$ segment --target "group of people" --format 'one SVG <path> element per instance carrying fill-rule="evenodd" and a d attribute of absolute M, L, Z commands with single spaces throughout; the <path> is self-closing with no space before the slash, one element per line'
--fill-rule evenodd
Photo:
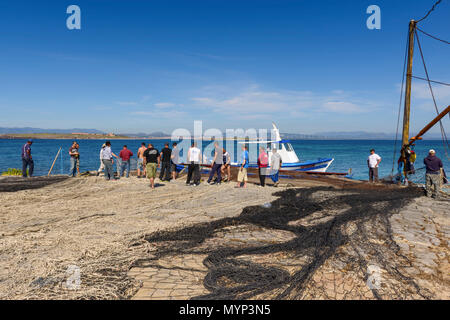
<path fill-rule="evenodd" d="M 138 160 L 137 173 L 138 178 L 147 177 L 150 181 L 151 189 L 155 188 L 155 181 L 158 166 L 160 170 L 159 180 L 164 181 L 175 180 L 180 170 L 184 167 L 180 162 L 180 157 L 177 143 L 173 142 L 171 150 L 167 142 L 160 153 L 150 142 L 147 146 L 143 141 L 137 153 Z M 129 178 L 133 153 L 125 144 L 118 155 L 112 152 L 110 141 L 106 141 L 100 151 L 100 167 L 96 175 L 103 171 L 106 180 L 114 179 L 114 173 L 113 166 L 115 157 L 119 163 L 118 168 L 119 179 L 126 173 L 126 177 Z M 442 182 L 446 180 L 442 161 L 436 155 L 436 151 L 432 149 L 424 160 L 426 171 L 426 192 L 428 197 L 438 198 Z M 207 184 L 221 184 L 223 175 L 225 181 L 231 181 L 231 157 L 225 148 L 220 147 L 218 142 L 214 142 L 214 155 Z M 279 179 L 279 173 L 282 163 L 281 157 L 276 148 L 272 149 L 272 155 L 269 162 L 269 156 L 264 147 L 260 147 L 260 151 L 257 163 L 260 186 L 264 188 L 266 176 L 270 177 L 277 187 Z M 188 170 L 186 184 L 196 186 L 200 185 L 200 165 L 204 163 L 202 151 L 198 148 L 197 143 L 193 142 L 187 153 Z M 249 162 L 248 146 L 243 145 L 240 160 L 238 164 L 237 188 L 247 187 Z M 407 181 L 407 175 L 414 171 L 414 163 L 416 155 L 412 149 L 407 152 L 403 152 L 398 162 L 400 175 L 402 177 L 400 182 Z M 28 139 L 26 144 L 22 146 L 21 154 L 22 162 L 22 177 L 33 176 L 34 162 L 31 153 L 32 139 Z M 367 161 L 369 172 L 369 183 L 379 182 L 378 173 L 379 165 L 383 159 L 371 149 Z M 70 167 L 69 176 L 75 177 L 80 171 L 80 158 L 79 145 L 75 140 L 69 149 L 70 161 Z"/>
<path fill-rule="evenodd" d="M 222 175 L 225 175 L 225 181 L 231 181 L 231 157 L 224 147 L 220 147 L 219 142 L 214 142 L 214 155 L 212 160 L 210 174 L 207 183 L 211 185 L 215 184 L 220 185 L 222 180 Z M 277 187 L 279 176 L 279 170 L 281 167 L 281 157 L 275 148 L 272 151 L 271 163 L 269 172 L 269 158 L 264 147 L 261 147 L 258 159 L 258 170 L 260 181 L 260 186 L 264 188 L 266 176 L 270 176 Z M 188 171 L 186 185 L 191 185 L 198 186 L 200 183 L 200 165 L 202 157 L 201 151 L 197 146 L 195 141 L 189 149 L 187 154 L 188 164 Z M 236 188 L 246 188 L 248 179 L 249 157 L 248 147 L 243 144 L 241 156 L 238 166 L 238 171 Z M 191 178 L 194 181 L 191 183 Z"/>
<path fill-rule="evenodd" d="M 441 159 L 436 156 L 436 150 L 430 149 L 428 155 L 423 161 L 426 171 L 425 178 L 426 184 L 425 182 L 426 193 L 427 197 L 439 198 L 441 185 L 442 183 L 447 181 L 446 176 Z M 414 163 L 416 159 L 416 153 L 408 148 L 406 150 L 402 150 L 401 155 L 398 161 L 398 182 L 408 184 L 408 174 L 415 174 Z M 369 183 L 378 182 L 378 169 L 382 159 L 378 154 L 376 154 L 374 149 L 372 149 L 368 158 L 367 163 L 369 171 Z"/>
<path fill-rule="evenodd" d="M 157 168 L 160 167 L 160 180 L 165 181 L 169 181 L 176 178 L 178 170 L 177 166 L 179 161 L 179 155 L 177 145 L 177 143 L 173 143 L 171 150 L 167 142 L 164 147 L 160 152 L 150 143 L 147 145 L 143 142 L 138 150 L 137 155 L 138 159 L 137 164 L 137 177 L 139 178 L 146 177 L 150 179 L 151 187 L 155 187 L 155 180 L 157 172 Z M 110 140 L 105 142 L 100 151 L 100 166 L 97 172 L 98 176 L 102 170 L 106 180 L 114 179 L 114 169 L 113 171 L 114 158 L 116 158 L 118 162 L 118 178 L 123 177 L 126 171 L 126 177 L 129 178 L 131 166 L 131 158 L 134 155 L 132 151 L 128 149 L 127 145 L 124 145 L 118 156 L 113 152 L 112 152 Z"/>
<path fill-rule="evenodd" d="M 145 177 L 149 179 L 151 188 L 155 188 L 155 179 L 157 175 L 157 169 L 160 168 L 159 180 L 164 181 L 176 180 L 178 173 L 185 167 L 180 162 L 180 156 L 176 141 L 174 142 L 171 149 L 168 143 L 165 144 L 163 149 L 159 151 L 150 143 L 147 145 L 143 142 L 137 153 L 137 178 Z M 127 170 L 126 176 L 129 177 L 130 165 L 130 158 L 134 155 L 125 145 L 118 156 L 113 153 L 111 149 L 111 144 L 108 140 L 102 147 L 100 154 L 101 163 L 98 174 L 103 170 L 105 171 L 105 179 L 108 180 L 114 178 L 113 166 L 114 158 L 121 162 L 120 166 L 119 179 L 124 175 L 124 171 Z M 224 181 L 232 181 L 231 168 L 231 157 L 225 148 L 221 147 L 218 142 L 214 142 L 214 155 L 211 164 L 211 169 L 207 183 L 211 185 L 215 184 L 219 185 Z M 281 158 L 276 149 L 272 149 L 272 157 L 269 171 L 268 155 L 262 146 L 258 160 L 259 176 L 262 188 L 265 186 L 265 177 L 269 175 L 276 185 L 278 184 L 279 176 L 278 172 L 281 167 L 282 162 Z M 186 185 L 199 186 L 201 177 L 201 166 L 204 161 L 202 152 L 198 147 L 196 142 L 193 142 L 187 153 L 187 176 Z M 246 188 L 248 179 L 247 170 L 249 166 L 249 155 L 247 146 L 243 145 L 241 159 L 239 166 L 236 187 L 241 187 Z"/>

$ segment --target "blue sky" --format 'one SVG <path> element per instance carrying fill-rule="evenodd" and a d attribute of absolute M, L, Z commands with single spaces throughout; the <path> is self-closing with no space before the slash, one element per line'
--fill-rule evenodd
<path fill-rule="evenodd" d="M 1 50 L 0 91 L 0 127 L 27 126 L 46 128 L 93 128 L 116 132 L 134 132 L 171 131 L 176 128 L 192 128 L 194 120 L 204 120 L 203 128 L 267 128 L 274 120 L 284 132 L 309 133 L 328 131 L 355 131 L 394 132 L 395 128 L 405 44 L 409 19 L 422 17 L 435 1 L 378 0 L 306 1 L 227 0 L 223 1 L 146 1 L 128 0 L 18 1 L 1 1 L 0 9 Z M 432 79 L 450 82 L 449 46 L 421 36 Z M 417 131 L 435 115 L 425 83 L 414 81 L 412 131 Z M 421 29 L 448 40 L 450 36 L 450 1 L 444 0 L 426 21 L 421 22 Z M 82 30 L 67 30 L 66 25 L 66 7 L 76 3 L 81 9 Z M 368 30 L 366 9 L 371 3 L 381 7 L 381 30 Z M 450 87 L 435 86 L 440 109 L 450 104 Z M 414 74 L 424 74 L 417 54 Z"/>

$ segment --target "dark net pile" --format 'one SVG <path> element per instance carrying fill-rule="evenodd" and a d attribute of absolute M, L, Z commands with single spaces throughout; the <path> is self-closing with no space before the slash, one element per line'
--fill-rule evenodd
<path fill-rule="evenodd" d="M 207 269 L 202 283 L 209 293 L 193 299 L 430 299 L 430 293 L 418 285 L 407 273 L 412 263 L 400 253 L 400 249 L 393 239 L 389 217 L 414 198 L 423 194 L 416 188 L 379 188 L 375 190 L 362 186 L 357 188 L 353 186 L 339 190 L 331 187 L 319 187 L 304 189 L 289 189 L 276 193 L 279 198 L 269 205 L 246 207 L 239 216 L 191 226 L 182 229 L 158 232 L 145 238 L 154 248 L 152 258 L 140 261 L 136 264 L 157 267 L 158 261 L 186 255 L 197 255 L 205 257 L 202 262 Z M 376 271 L 381 277 L 381 281 L 373 282 L 370 277 Z M 376 285 L 368 286 L 369 280 Z"/>

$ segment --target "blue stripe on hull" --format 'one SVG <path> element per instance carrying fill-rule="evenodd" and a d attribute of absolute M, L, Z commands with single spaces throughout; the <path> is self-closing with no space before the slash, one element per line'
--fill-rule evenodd
<path fill-rule="evenodd" d="M 311 171 L 325 168 L 329 165 L 327 164 L 323 165 L 317 166 L 307 168 L 303 168 L 302 170 L 302 168 L 294 170 L 292 171 Z"/>
<path fill-rule="evenodd" d="M 304 172 L 311 171 L 315 171 L 319 170 L 326 171 L 326 169 L 334 159 L 330 158 L 324 158 L 316 160 L 302 162 L 290 163 L 282 163 L 281 169 L 292 171 L 299 171 Z M 250 163 L 248 168 L 258 168 L 258 165 L 255 163 Z M 234 167 L 238 167 L 239 165 L 235 163 L 231 165 Z"/>

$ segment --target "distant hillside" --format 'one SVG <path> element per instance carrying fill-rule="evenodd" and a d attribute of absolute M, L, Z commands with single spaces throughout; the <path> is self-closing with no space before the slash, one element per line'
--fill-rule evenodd
<path fill-rule="evenodd" d="M 161 132 L 157 131 L 159 132 L 143 133 L 125 133 L 121 134 L 124 135 L 132 137 L 145 138 L 149 137 L 158 138 L 165 137 L 169 137 L 172 135 L 167 133 Z"/>
<path fill-rule="evenodd" d="M 303 140 L 361 140 L 365 139 L 370 140 L 392 140 L 396 137 L 394 133 L 386 133 L 361 131 L 343 132 L 338 131 L 334 132 L 322 132 L 314 134 L 285 133 L 281 133 L 282 139 Z M 41 134 L 58 134 L 62 135 L 75 133 L 79 133 L 103 135 L 108 135 L 104 132 L 96 129 L 83 129 L 79 128 L 65 129 L 47 129 L 28 127 L 16 127 L 12 128 L 8 127 L 0 127 L 0 135 L 6 135 Z M 147 138 L 162 138 L 169 137 L 172 135 L 164 132 L 158 131 L 157 132 L 145 133 L 116 133 L 115 131 L 116 136 L 126 137 Z M 423 139 L 434 140 L 440 140 L 442 136 L 438 133 L 426 133 Z M 399 134 L 399 139 L 401 139 L 401 135 Z"/>
<path fill-rule="evenodd" d="M 82 129 L 78 128 L 68 129 L 47 129 L 27 127 L 15 127 L 11 128 L 5 127 L 0 127 L 0 134 L 25 134 L 42 133 L 61 134 L 80 133 L 101 134 L 105 134 L 105 132 L 99 130 L 93 129 Z"/>
<path fill-rule="evenodd" d="M 367 140 L 395 140 L 395 133 L 386 133 L 358 131 L 353 132 L 322 132 L 310 135 L 305 134 L 285 133 L 281 133 L 282 138 L 296 140 L 294 139 L 305 140 Z M 435 133 L 429 133 L 424 135 L 424 139 L 433 140 L 440 140 L 442 135 Z M 401 139 L 401 134 L 399 134 L 398 139 Z"/>
<path fill-rule="evenodd" d="M 94 134 L 105 135 L 108 133 L 95 129 L 83 129 L 79 128 L 63 129 L 48 129 L 28 127 L 0 127 L 0 135 L 23 134 L 66 134 L 79 133 Z M 119 133 L 113 132 L 118 136 L 136 137 L 143 138 L 152 137 L 156 138 L 161 137 L 170 137 L 171 135 L 163 132 L 157 131 L 158 132 L 144 133 Z"/>
<path fill-rule="evenodd" d="M 325 137 L 328 139 L 371 139 L 388 140 L 395 139 L 395 134 L 385 133 L 366 132 L 364 131 L 355 131 L 353 132 L 323 132 L 319 133 L 320 135 Z"/>
<path fill-rule="evenodd" d="M 318 134 L 323 136 L 327 139 L 365 139 L 386 140 L 395 140 L 395 133 L 368 132 L 362 131 L 355 131 L 353 132 L 322 132 Z M 424 135 L 424 139 L 434 140 L 435 139 L 441 139 L 441 135 L 434 133 L 429 133 Z M 400 132 L 397 139 L 401 139 L 401 134 Z M 411 135 L 415 134 L 411 131 Z"/>
<path fill-rule="evenodd" d="M 322 140 L 326 139 L 324 136 L 316 135 L 299 134 L 291 133 L 280 133 L 281 137 L 281 138 L 285 139 L 296 140 Z"/>

